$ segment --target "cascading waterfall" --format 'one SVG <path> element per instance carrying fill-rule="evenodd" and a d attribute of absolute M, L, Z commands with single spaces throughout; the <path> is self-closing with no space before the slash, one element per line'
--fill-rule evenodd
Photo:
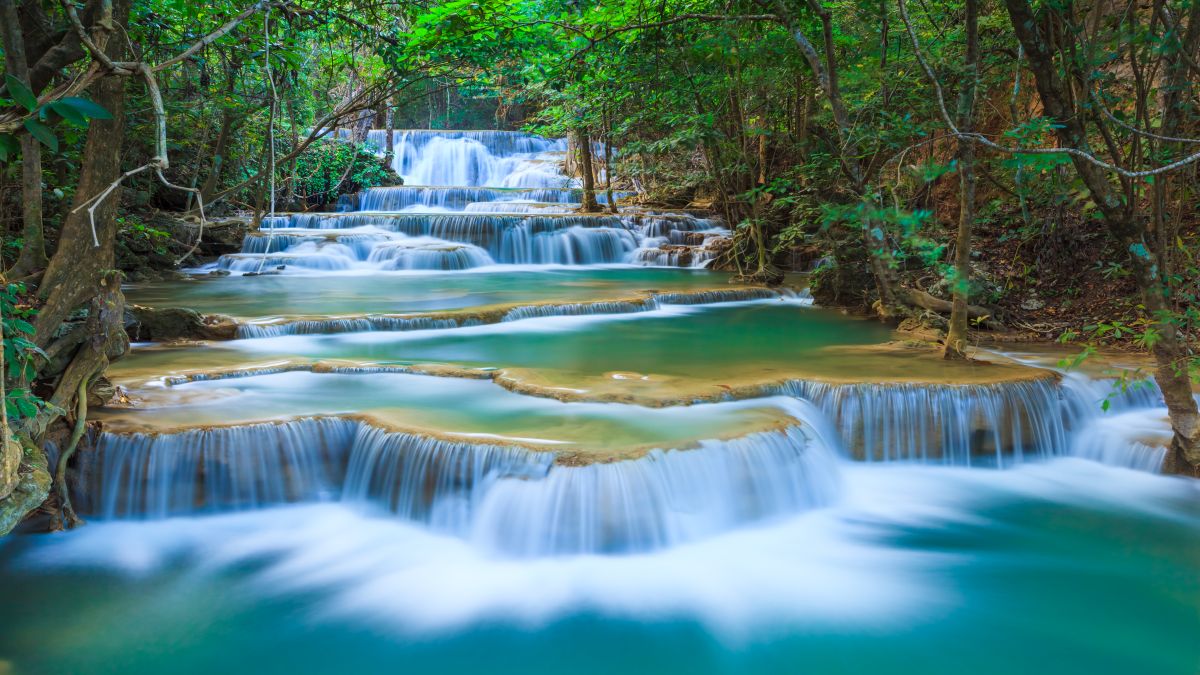
<path fill-rule="evenodd" d="M 641 458 L 579 467 L 554 464 L 554 454 L 512 446 L 465 442 L 384 430 L 354 419 L 308 418 L 294 421 L 156 434 L 102 434 L 97 452 L 100 469 L 84 476 L 93 511 L 101 518 L 152 518 L 253 508 L 288 502 L 335 500 L 376 509 L 469 539 L 502 553 L 525 555 L 643 551 L 697 539 L 750 522 L 824 505 L 835 499 L 841 485 L 834 456 L 799 427 L 759 433 L 724 441 L 709 440 L 690 450 L 653 450 Z"/>
<path fill-rule="evenodd" d="M 519 554 L 621 552 L 648 550 L 691 541 L 748 523 L 825 505 L 836 499 L 840 483 L 834 458 L 798 428 L 777 432 L 762 432 L 729 441 L 704 441 L 697 450 L 656 451 L 638 460 L 571 468 L 554 467 L 542 481 L 498 481 L 483 498 L 471 537 L 491 549 Z"/>
<path fill-rule="evenodd" d="M 566 152 L 566 142 L 519 132 L 489 131 L 448 131 L 398 130 L 393 132 L 394 150 L 393 169 L 410 185 L 452 186 L 525 187 L 573 187 L 573 181 L 557 171 L 554 154 Z M 386 130 L 373 130 L 368 133 L 367 143 L 381 151 L 386 145 Z"/>
<path fill-rule="evenodd" d="M 237 273 L 298 271 L 393 270 L 459 270 L 498 264 L 612 265 L 620 263 L 653 266 L 703 267 L 714 255 L 699 245 L 673 242 L 703 242 L 704 237 L 729 233 L 716 221 L 683 213 L 636 211 L 620 215 L 575 213 L 583 197 L 577 181 L 562 174 L 559 165 L 567 143 L 516 131 L 395 131 L 394 168 L 406 179 L 403 186 L 373 188 L 339 201 L 337 213 L 307 213 L 263 218 L 262 231 L 246 237 L 241 253 L 221 257 L 216 268 Z M 383 153 L 387 131 L 372 130 L 366 141 Z M 316 231 L 347 230 L 345 236 L 320 238 Z M 607 193 L 597 192 L 598 202 L 606 203 Z M 613 198 L 621 199 L 629 193 L 619 192 Z"/>
<path fill-rule="evenodd" d="M 472 206 L 477 208 L 487 206 L 489 211 L 507 213 L 516 212 L 512 207 L 527 203 L 541 204 L 548 206 L 578 205 L 582 199 L 582 191 L 577 188 L 514 188 L 411 186 L 402 186 L 369 188 L 359 195 L 357 211 L 394 211 L 442 209 L 453 211 L 473 211 Z M 598 194 L 597 198 L 602 204 L 606 199 L 606 195 Z M 630 193 L 620 192 L 614 197 L 627 197 Z"/>
<path fill-rule="evenodd" d="M 636 227 L 655 226 L 656 220 L 637 219 L 639 226 L 619 216 L 538 213 L 518 214 L 459 213 L 455 214 L 398 213 L 374 214 L 351 213 L 347 214 L 296 214 L 268 234 L 247 235 L 241 253 L 222 256 L 215 267 L 235 272 L 257 271 L 258 267 L 287 266 L 318 270 L 373 269 L 463 269 L 493 264 L 555 264 L 576 265 L 609 264 L 641 260 L 658 260 L 660 250 L 641 248 L 647 238 Z M 408 259 L 402 266 L 394 263 L 400 256 Z"/>
<path fill-rule="evenodd" d="M 346 462 L 345 453 L 359 425 L 351 420 L 323 418 L 219 428 L 190 430 L 171 434 L 138 433 L 123 435 L 101 433 L 95 454 L 100 458 L 92 470 L 81 468 L 93 512 L 104 518 L 158 518 L 202 512 L 260 508 L 269 505 L 300 501 L 312 501 L 339 494 Z M 86 509 L 87 500 L 79 506 Z"/>
<path fill-rule="evenodd" d="M 782 385 L 777 392 L 813 402 L 838 430 L 845 452 L 853 459 L 869 461 L 913 461 L 968 465 L 1005 466 L 1019 461 L 1068 454 L 1092 458 L 1111 464 L 1156 471 L 1162 465 L 1163 449 L 1113 440 L 1097 433 L 1098 423 L 1121 412 L 1155 410 L 1161 406 L 1161 398 L 1152 384 L 1121 392 L 1108 380 L 1093 381 L 1076 374 L 1068 374 L 1062 382 L 1051 378 L 1022 382 L 970 385 L 944 384 L 835 384 L 795 381 Z M 1107 413 L 1101 404 L 1107 397 L 1111 405 Z"/>
<path fill-rule="evenodd" d="M 1060 452 L 1065 442 L 1057 383 L 1053 379 L 988 385 L 893 384 L 834 384 L 794 381 L 779 388 L 781 393 L 810 401 L 829 417 L 841 434 L 846 451 L 854 458 L 869 461 L 914 460 L 962 465 L 983 464 L 1001 465 L 1024 458 L 1047 457 Z"/>
<path fill-rule="evenodd" d="M 397 432 L 360 419 L 324 417 L 167 433 L 102 434 L 90 468 L 84 467 L 85 507 L 102 518 L 152 518 L 264 507 L 281 503 L 335 500 L 426 525 L 501 553 L 523 555 L 636 552 L 680 544 L 749 523 L 828 504 L 840 495 L 839 453 L 852 460 L 1000 467 L 1067 454 L 1152 471 L 1162 462 L 1158 393 L 1150 387 L 1112 396 L 1111 385 L 1072 375 L 994 384 L 843 384 L 791 381 L 770 391 L 792 397 L 784 405 L 799 425 L 730 439 L 701 441 L 693 448 L 652 450 L 634 459 L 569 466 L 555 463 L 555 453 L 519 446 Z M 246 236 L 241 253 L 221 257 L 217 267 L 237 272 L 299 268 L 319 271 L 460 270 L 500 264 L 593 265 L 636 262 L 649 265 L 702 266 L 716 253 L 707 245 L 728 234 L 719 221 L 687 214 L 626 209 L 619 213 L 579 214 L 580 189 L 557 169 L 563 143 L 516 132 L 397 132 L 395 168 L 413 185 L 370 189 L 343 203 L 340 213 L 282 215 L 264 219 L 264 231 Z M 433 330 L 548 317 L 646 312 L 672 305 L 811 299 L 775 290 L 734 288 L 691 292 L 650 292 L 630 300 L 533 304 L 458 316 L 367 316 L 300 319 L 239 326 L 238 338 L 353 332 Z M 312 367 L 292 364 L 210 374 L 170 376 L 166 381 L 247 376 Z M 382 372 L 392 366 L 343 367 L 339 372 Z M 370 141 L 382 148 L 383 132 L 372 132 Z"/>

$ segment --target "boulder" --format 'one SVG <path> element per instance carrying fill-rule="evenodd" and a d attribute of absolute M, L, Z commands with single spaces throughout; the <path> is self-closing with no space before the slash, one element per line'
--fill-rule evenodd
<path fill-rule="evenodd" d="M 125 318 L 125 329 L 132 341 L 209 340 L 227 340 L 236 338 L 237 323 L 229 317 L 221 315 L 202 315 L 194 310 L 186 308 L 152 308 L 135 305 L 126 307 Z"/>

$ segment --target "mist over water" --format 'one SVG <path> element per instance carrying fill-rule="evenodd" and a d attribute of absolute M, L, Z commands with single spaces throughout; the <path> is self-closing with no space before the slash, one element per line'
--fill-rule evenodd
<path fill-rule="evenodd" d="M 497 557 L 469 543 L 400 521 L 331 504 L 288 507 L 215 517 L 93 524 L 69 535 L 10 543 L 1 553 L 7 561 L 5 651 L 36 672 L 65 672 L 85 662 L 91 672 L 201 672 L 215 653 L 237 652 L 234 673 L 279 668 L 302 674 L 393 658 L 462 673 L 485 666 L 503 673 L 569 668 L 576 672 L 655 672 L 666 663 L 691 672 L 794 672 L 798 665 L 824 672 L 927 673 L 1053 671 L 1065 673 L 1188 672 L 1195 666 L 1195 561 L 1200 553 L 1200 497 L 1192 484 L 1074 459 L 1004 471 L 841 464 L 845 495 L 832 506 L 659 551 L 623 556 Z M 22 585 L 37 578 L 90 610 L 50 613 Z M 144 648 L 168 635 L 180 636 L 170 650 Z M 124 593 L 133 586 L 154 592 Z"/>

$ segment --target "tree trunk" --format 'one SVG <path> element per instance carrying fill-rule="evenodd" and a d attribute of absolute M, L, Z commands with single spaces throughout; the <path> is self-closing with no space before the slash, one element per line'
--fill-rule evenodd
<path fill-rule="evenodd" d="M 60 324 L 78 308 L 97 294 L 102 274 L 114 267 L 114 244 L 116 232 L 116 213 L 121 191 L 117 189 L 95 208 L 94 223 L 97 246 L 93 242 L 93 223 L 86 208 L 70 212 L 64 220 L 57 248 L 49 263 L 38 291 L 45 302 L 35 321 L 35 342 L 44 349 L 55 334 Z M 112 114 L 111 119 L 90 121 L 74 203 L 77 208 L 104 190 L 121 175 L 120 153 L 125 131 L 125 77 L 110 75 L 100 79 L 92 89 L 92 99 Z M 129 0 L 114 0 L 113 5 L 113 20 L 123 26 L 128 18 Z M 105 52 L 115 60 L 120 60 L 124 51 L 124 39 L 109 39 Z"/>
<path fill-rule="evenodd" d="M 583 184 L 583 191 L 581 211 L 588 213 L 600 212 L 595 193 L 595 179 L 593 163 L 593 150 L 590 135 L 584 130 L 578 128 L 575 132 L 580 156 L 580 165 L 579 169 Z"/>
<path fill-rule="evenodd" d="M 200 189 L 202 198 L 205 204 L 209 204 L 218 186 L 224 163 L 224 156 L 234 127 L 234 115 L 231 109 L 227 108 L 222 111 L 221 126 L 213 147 L 213 155 L 211 169 Z"/>
<path fill-rule="evenodd" d="M 1173 322 L 1173 291 L 1153 253 L 1156 238 L 1148 234 L 1135 212 L 1135 205 L 1128 204 L 1101 168 L 1083 158 L 1072 155 L 1072 162 L 1098 208 L 1111 235 L 1128 253 L 1132 274 L 1140 293 L 1145 311 L 1159 337 L 1151 349 L 1156 362 L 1155 379 L 1164 397 L 1174 433 L 1167 467 L 1181 473 L 1200 472 L 1200 411 L 1192 394 L 1188 368 L 1189 353 L 1184 336 Z M 1027 0 L 1005 0 L 1014 30 L 1024 49 L 1046 116 L 1058 123 L 1055 130 L 1062 146 L 1090 151 L 1082 121 L 1084 116 L 1072 105 L 1067 83 L 1060 77 L 1054 59 L 1055 52 L 1049 45 L 1041 12 L 1036 17 Z"/>
<path fill-rule="evenodd" d="M 976 177 L 974 171 L 975 151 L 973 142 L 960 138 L 958 140 L 958 151 L 960 187 L 960 210 L 955 252 L 954 277 L 952 287 L 953 305 L 943 352 L 945 359 L 964 359 L 967 341 L 970 280 L 970 257 L 972 242 L 972 232 L 975 216 Z M 975 93 L 978 77 L 978 0 L 966 0 L 966 70 L 958 103 L 957 124 L 963 132 L 970 132 L 974 127 L 974 115 Z"/>
<path fill-rule="evenodd" d="M 831 11 L 818 0 L 807 0 L 807 5 L 819 16 L 822 26 L 823 57 L 799 28 L 791 12 L 782 0 L 756 0 L 765 8 L 772 8 L 811 68 L 819 86 L 829 102 L 837 130 L 839 145 L 838 159 L 843 171 L 849 179 L 853 190 L 863 199 L 867 211 L 871 209 L 867 186 L 868 180 L 860 159 L 863 155 L 853 138 L 853 124 L 840 92 Z M 892 265 L 885 232 L 865 217 L 859 225 L 862 229 L 863 239 L 872 272 L 876 278 L 877 289 L 880 295 L 876 308 L 880 317 L 885 320 L 894 318 L 902 309 L 896 290 L 899 286 L 898 275 Z"/>
<path fill-rule="evenodd" d="M 394 165 L 395 149 L 395 111 L 393 101 L 386 102 L 385 127 L 386 131 L 385 146 L 385 165 L 390 167 Z"/>
<path fill-rule="evenodd" d="M 20 135 L 22 158 L 22 245 L 18 259 L 10 275 L 15 278 L 23 277 L 46 267 L 48 260 L 45 252 L 42 205 L 42 168 L 40 143 L 26 132 Z M 0 0 L 0 21 L 3 25 L 1 37 L 5 53 L 5 62 L 7 73 L 25 85 L 30 86 L 29 72 L 23 36 L 15 0 Z"/>
<path fill-rule="evenodd" d="M 613 174 L 612 171 L 611 151 L 612 147 L 612 128 L 610 119 L 606 111 L 605 116 L 605 134 L 604 157 L 605 183 L 605 188 L 608 212 L 615 214 L 618 213 L 617 207 L 613 192 L 612 183 Z"/>

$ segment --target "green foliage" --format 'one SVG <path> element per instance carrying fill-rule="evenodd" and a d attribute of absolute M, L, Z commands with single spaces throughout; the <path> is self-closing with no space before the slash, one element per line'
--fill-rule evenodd
<path fill-rule="evenodd" d="M 297 158 L 295 169 L 295 189 L 298 196 L 310 203 L 325 203 L 336 200 L 340 194 L 350 193 L 371 187 L 387 184 L 392 176 L 376 155 L 374 149 L 364 145 L 335 140 L 322 140 L 316 142 Z"/>
<path fill-rule="evenodd" d="M 35 312 L 20 303 L 21 296 L 26 292 L 24 285 L 17 283 L 0 287 L 0 320 L 3 324 L 3 345 L 5 372 L 0 373 L 10 383 L 6 390 L 6 404 L 9 417 L 17 421 L 35 416 L 45 404 L 31 392 L 27 383 L 32 380 L 36 372 L 35 358 L 46 358 L 45 354 L 32 340 L 34 328 L 30 321 Z"/>
<path fill-rule="evenodd" d="M 32 137 L 56 154 L 59 150 L 59 139 L 51 125 L 57 120 L 61 119 L 79 127 L 86 127 L 90 119 L 108 119 L 112 116 L 107 110 L 92 101 L 79 97 L 65 97 L 39 106 L 38 98 L 27 85 L 10 74 L 5 74 L 5 83 L 9 99 L 0 98 L 0 108 L 16 104 L 32 115 L 23 121 L 23 127 Z M 9 157 L 19 152 L 19 144 L 11 134 L 0 134 L 0 161 L 8 161 Z"/>

